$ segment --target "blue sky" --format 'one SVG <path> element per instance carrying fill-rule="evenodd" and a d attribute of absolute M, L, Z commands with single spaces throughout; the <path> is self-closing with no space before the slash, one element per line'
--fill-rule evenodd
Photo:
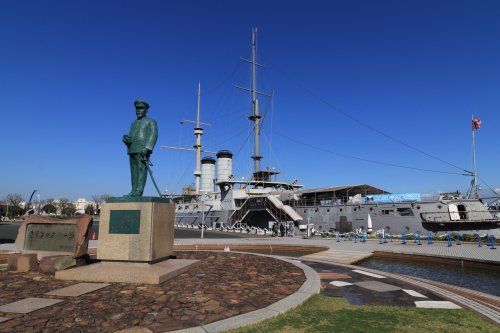
<path fill-rule="evenodd" d="M 191 126 L 179 124 L 181 119 L 195 117 L 197 81 L 202 82 L 202 118 L 211 124 L 203 139 L 207 149 L 229 149 L 235 153 L 235 175 L 248 177 L 252 169 L 250 140 L 245 142 L 251 124 L 246 117 L 250 112 L 249 95 L 234 88 L 234 84 L 249 85 L 249 66 L 238 59 L 249 54 L 251 26 L 259 27 L 259 61 L 268 66 L 259 71 L 259 89 L 276 92 L 274 102 L 261 98 L 261 111 L 266 113 L 263 130 L 263 165 L 281 169 L 283 181 L 297 179 L 307 187 L 360 183 L 368 183 L 395 192 L 431 192 L 467 188 L 468 177 L 410 170 L 373 164 L 325 153 L 296 143 L 303 142 L 341 153 L 420 168 L 453 172 L 458 170 L 399 144 L 351 120 L 312 96 L 311 92 L 350 115 L 391 136 L 466 169 L 471 165 L 470 134 L 470 114 L 479 115 L 484 125 L 477 134 L 478 173 L 491 187 L 500 188 L 499 155 L 500 93 L 500 2 L 493 1 L 256 1 L 249 3 L 229 1 L 1 1 L 0 8 L 0 97 L 3 101 L 0 136 L 2 147 L 0 173 L 0 198 L 16 191 L 26 196 L 36 187 L 42 197 L 88 197 L 101 193 L 120 195 L 130 191 L 128 160 L 121 138 L 134 118 L 133 100 L 141 97 L 151 104 L 149 116 L 159 122 L 159 140 L 153 158 L 155 176 L 161 188 L 176 192 L 193 181 L 194 155 L 186 152 L 159 150 L 160 145 L 191 146 L 194 140 Z M 146 194 L 155 194 L 149 182 Z M 285 134 L 296 141 L 291 141 L 278 134 Z"/>

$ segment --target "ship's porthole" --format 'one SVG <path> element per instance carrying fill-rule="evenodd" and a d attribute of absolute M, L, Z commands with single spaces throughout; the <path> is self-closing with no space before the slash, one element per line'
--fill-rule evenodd
<path fill-rule="evenodd" d="M 438 205 L 438 209 L 441 209 L 443 207 L 440 205 Z"/>
<path fill-rule="evenodd" d="M 417 209 L 420 209 L 422 207 L 418 206 L 417 205 Z"/>
<path fill-rule="evenodd" d="M 354 207 L 354 211 L 357 211 L 356 207 L 355 209 Z"/>
<path fill-rule="evenodd" d="M 373 208 L 370 208 L 370 211 L 373 211 Z"/>
<path fill-rule="evenodd" d="M 340 207 L 340 211 L 343 211 L 342 207 L 341 209 Z"/>
<path fill-rule="evenodd" d="M 327 208 L 327 212 L 330 212 L 329 208 L 328 210 Z"/>

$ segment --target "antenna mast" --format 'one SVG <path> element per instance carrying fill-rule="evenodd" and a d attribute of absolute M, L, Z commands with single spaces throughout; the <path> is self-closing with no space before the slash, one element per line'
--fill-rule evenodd
<path fill-rule="evenodd" d="M 266 93 L 261 92 L 257 90 L 257 66 L 265 67 L 257 62 L 257 28 L 252 28 L 252 49 L 251 60 L 249 60 L 242 58 L 241 59 L 251 64 L 252 80 L 251 85 L 251 89 L 246 88 L 238 86 L 235 86 L 240 89 L 245 90 L 251 93 L 252 107 L 252 114 L 248 117 L 254 124 L 253 131 L 254 129 L 254 151 L 251 157 L 254 163 L 254 174 L 260 171 L 260 162 L 262 158 L 260 151 L 260 121 L 262 117 L 259 113 L 259 105 L 257 96 L 259 94 L 271 97 L 271 95 Z"/>

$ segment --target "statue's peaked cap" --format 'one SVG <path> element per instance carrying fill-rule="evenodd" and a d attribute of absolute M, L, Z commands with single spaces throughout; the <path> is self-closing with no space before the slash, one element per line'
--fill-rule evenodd
<path fill-rule="evenodd" d="M 135 102 L 134 100 L 134 105 L 135 107 L 143 105 L 141 106 L 144 106 L 149 109 L 149 107 L 150 107 L 148 103 L 142 100 L 136 100 Z"/>

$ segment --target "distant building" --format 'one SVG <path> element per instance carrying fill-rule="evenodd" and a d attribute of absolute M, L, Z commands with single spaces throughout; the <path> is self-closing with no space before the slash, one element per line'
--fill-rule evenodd
<path fill-rule="evenodd" d="M 85 209 L 89 203 L 85 198 L 78 198 L 77 200 L 73 201 L 73 205 L 75 206 L 76 210 L 76 214 L 85 214 Z"/>

